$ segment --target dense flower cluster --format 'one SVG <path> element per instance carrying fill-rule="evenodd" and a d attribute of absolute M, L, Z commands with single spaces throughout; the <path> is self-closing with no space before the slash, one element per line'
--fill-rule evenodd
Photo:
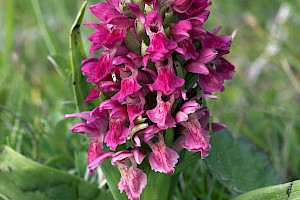
<path fill-rule="evenodd" d="M 105 160 L 111 157 L 111 164 L 117 166 L 122 176 L 118 186 L 121 191 L 125 191 L 130 200 L 139 199 L 143 189 L 147 183 L 147 176 L 139 167 L 143 160 L 147 157 L 152 170 L 168 174 L 174 173 L 174 167 L 178 163 L 179 153 L 183 148 L 193 152 L 199 152 L 202 158 L 206 157 L 211 147 L 209 130 L 214 131 L 224 127 L 220 124 L 209 124 L 209 111 L 206 107 L 202 107 L 203 98 L 216 98 L 210 93 L 224 90 L 224 81 L 232 78 L 235 68 L 222 56 L 229 53 L 231 42 L 231 36 L 217 34 L 221 27 L 209 32 L 202 27 L 210 13 L 206 8 L 212 4 L 206 0 L 134 0 L 130 1 L 118 0 L 109 0 L 90 6 L 91 12 L 102 21 L 98 24 L 85 24 L 95 29 L 94 33 L 88 37 L 92 44 L 90 51 L 91 55 L 98 50 L 102 50 L 101 55 L 83 60 L 82 65 L 82 74 L 88 76 L 87 81 L 95 84 L 86 100 L 86 104 L 102 95 L 107 99 L 92 111 L 65 115 L 68 117 L 78 117 L 86 120 L 73 126 L 70 131 L 86 133 L 90 140 L 88 155 L 88 165 L 90 172 Z M 170 137 L 166 137 L 166 134 L 174 134 Z M 173 138 L 168 143 L 166 138 Z"/>

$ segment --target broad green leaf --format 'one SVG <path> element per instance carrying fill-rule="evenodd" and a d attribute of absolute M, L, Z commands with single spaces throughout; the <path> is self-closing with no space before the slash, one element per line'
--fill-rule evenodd
<path fill-rule="evenodd" d="M 210 151 L 210 155 L 205 159 L 208 169 L 214 174 L 218 176 L 221 181 L 223 181 L 224 185 L 232 191 L 237 193 L 241 193 L 249 191 L 258 188 L 275 184 L 277 183 L 278 179 L 274 169 L 267 160 L 266 156 L 261 152 L 256 151 L 253 145 L 248 142 L 244 139 L 240 138 L 235 140 L 228 131 L 220 131 L 213 134 L 211 139 L 211 143 L 212 147 Z"/>
<path fill-rule="evenodd" d="M 81 68 L 81 61 L 86 58 L 86 57 L 80 31 L 80 28 L 84 14 L 85 9 L 87 4 L 86 0 L 82 5 L 75 20 L 73 25 L 72 25 L 70 33 L 69 40 L 71 55 L 71 60 L 72 74 L 73 76 L 72 81 L 75 97 L 75 99 L 78 111 L 85 111 L 90 110 L 93 108 L 88 105 L 84 103 L 84 101 L 88 94 L 91 88 L 91 86 L 86 82 L 86 78 L 82 75 L 80 68 Z"/>
<path fill-rule="evenodd" d="M 72 199 L 93 200 L 97 199 L 102 200 L 113 200 L 110 192 L 98 189 L 97 186 L 87 182 L 80 178 L 59 170 L 42 165 L 24 157 L 10 148 L 11 147 L 4 146 L 0 151 L 0 199 L 27 200 L 46 200 L 53 199 L 58 200 L 60 199 L 65 200 Z"/>
<path fill-rule="evenodd" d="M 233 200 L 237 200 L 286 200 L 293 200 L 300 199 L 300 180 L 296 180 L 298 181 L 295 181 L 283 184 L 266 187 L 257 189 L 238 196 Z"/>

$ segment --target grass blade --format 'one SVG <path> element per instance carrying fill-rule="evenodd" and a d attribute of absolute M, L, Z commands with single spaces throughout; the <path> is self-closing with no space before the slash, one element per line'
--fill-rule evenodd
<path fill-rule="evenodd" d="M 39 27 L 44 40 L 48 50 L 49 51 L 51 55 L 57 54 L 57 49 L 55 43 L 54 45 L 54 40 L 52 39 L 51 34 L 48 27 L 46 23 L 45 24 L 44 16 L 42 13 L 38 0 L 31 0 L 34 12 L 35 12 L 36 18 L 38 22 Z"/>

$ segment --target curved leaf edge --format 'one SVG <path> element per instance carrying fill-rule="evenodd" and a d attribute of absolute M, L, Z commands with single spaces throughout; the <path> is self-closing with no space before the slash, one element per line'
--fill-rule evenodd
<path fill-rule="evenodd" d="M 100 189 L 95 185 L 86 181 L 81 178 L 61 170 L 49 167 L 36 162 L 20 154 L 8 146 L 5 145 L 0 148 L 0 175 L 2 183 L 0 187 L 0 198 L 17 199 L 28 199 L 29 196 L 34 197 L 50 197 L 49 194 L 57 194 L 58 193 L 62 195 L 66 188 L 73 188 L 77 191 L 76 195 L 81 198 L 89 193 L 89 197 L 93 199 L 100 199 L 104 198 L 111 200 L 112 196 L 109 191 Z M 10 198 L 11 195 L 14 198 Z M 40 182 L 43 184 L 38 184 Z M 2 184 L 7 183 L 9 184 Z"/>
<path fill-rule="evenodd" d="M 254 200 L 252 199 L 259 200 L 273 200 L 278 199 L 276 200 L 291 199 L 300 199 L 300 180 L 295 180 L 297 181 L 294 181 L 282 184 L 265 187 L 254 190 L 251 191 L 240 195 L 234 198 L 233 200 Z"/>
<path fill-rule="evenodd" d="M 259 154 L 259 155 L 264 162 L 265 163 L 264 167 L 265 171 L 266 169 L 275 170 L 274 166 L 271 163 L 265 151 L 260 149 L 258 149 L 256 145 L 248 141 L 245 137 L 241 136 L 237 137 L 239 138 L 234 138 L 231 133 L 231 132 L 226 129 L 226 130 L 219 131 L 213 134 L 212 136 L 222 133 L 226 135 L 232 143 L 233 144 L 244 143 L 242 144 L 247 145 L 251 152 L 251 154 Z M 237 195 L 250 191 L 251 190 L 244 191 L 237 188 L 235 181 L 228 177 L 224 176 L 221 172 L 217 170 L 213 167 L 211 165 L 208 161 L 207 159 L 204 159 L 207 168 L 212 175 L 213 176 L 217 178 L 221 184 L 222 184 L 233 193 Z M 268 185 L 272 185 L 274 184 L 279 183 L 279 177 L 277 175 L 276 179 L 276 182 Z M 258 188 L 253 188 L 256 189 Z"/>

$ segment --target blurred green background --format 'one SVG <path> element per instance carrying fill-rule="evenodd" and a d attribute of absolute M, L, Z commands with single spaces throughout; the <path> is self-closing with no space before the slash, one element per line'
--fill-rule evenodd
<path fill-rule="evenodd" d="M 71 83 L 68 38 L 70 28 L 83 0 L 0 0 L 0 145 L 8 145 L 22 154 L 43 164 L 70 172 L 83 178 L 86 171 L 86 153 L 88 142 L 86 138 L 76 134 L 72 135 L 68 129 L 76 120 L 64 119 L 64 114 L 76 112 Z M 213 29 L 216 25 L 223 25 L 222 34 L 235 34 L 229 58 L 236 66 L 236 73 L 232 81 L 227 81 L 225 92 L 216 94 L 220 99 L 207 101 L 214 121 L 226 123 L 229 131 L 233 133 L 234 137 L 244 136 L 261 150 L 265 151 L 269 159 L 273 163 L 280 177 L 280 182 L 286 182 L 300 178 L 300 112 L 298 108 L 300 104 L 300 0 L 292 0 L 252 1 L 246 0 L 213 0 L 213 5 L 209 8 L 212 12 L 205 26 L 209 29 Z M 177 191 L 177 199 L 208 199 L 215 194 L 224 193 L 224 199 L 228 198 L 232 195 L 227 191 L 206 171 L 204 161 L 199 161 L 194 169 L 187 169 L 181 178 Z M 83 39 L 87 52 L 90 44 L 86 38 L 93 31 L 87 27 L 83 27 Z M 87 10 L 84 21 L 97 21 Z M 190 191 L 189 186 L 203 185 Z M 90 6 L 98 1 L 89 1 Z M 179 193 L 186 188 L 186 193 Z M 96 178 L 89 178 L 91 182 Z"/>

